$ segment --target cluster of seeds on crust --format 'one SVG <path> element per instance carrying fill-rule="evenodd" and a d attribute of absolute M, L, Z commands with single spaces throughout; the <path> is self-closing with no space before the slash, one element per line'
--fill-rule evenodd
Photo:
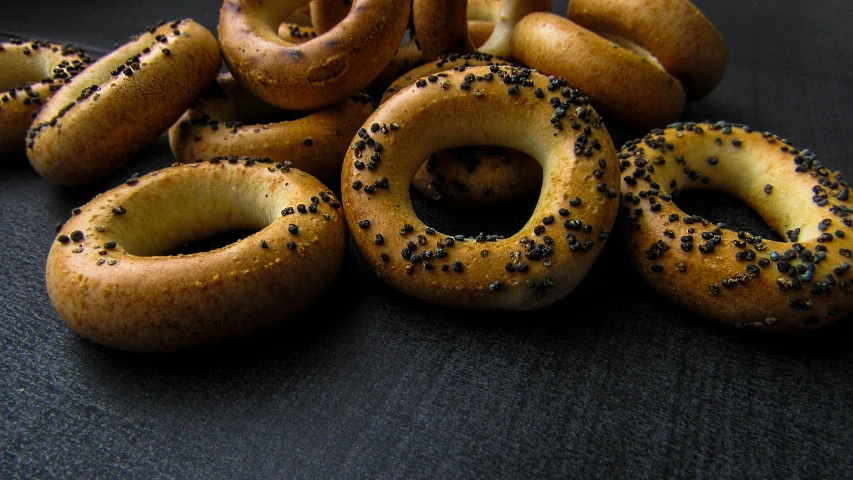
<path fill-rule="evenodd" d="M 317 37 L 317 33 L 314 31 L 302 31 L 299 25 L 295 24 L 288 24 L 287 26 L 290 37 L 296 39 L 308 39 Z"/>
<path fill-rule="evenodd" d="M 587 252 L 594 248 L 597 240 L 604 241 L 610 236 L 609 230 L 600 229 L 596 235 L 594 225 L 587 224 L 580 218 L 571 218 L 571 209 L 583 211 L 583 198 L 576 196 L 569 199 L 568 204 L 542 219 L 542 223 L 534 228 L 533 234 L 519 238 L 519 248 L 511 252 L 503 270 L 510 274 L 532 274 L 531 263 L 540 262 L 543 267 L 552 267 L 555 240 L 549 229 L 556 229 L 565 239 L 569 251 L 578 254 Z M 434 229 L 426 227 L 422 235 L 416 232 L 408 223 L 398 232 L 408 240 L 399 256 L 405 261 L 404 270 L 407 274 L 414 274 L 419 264 L 422 270 L 464 273 L 465 269 L 461 261 L 452 257 L 454 244 L 468 241 L 484 243 L 505 240 L 503 236 L 481 234 L 472 239 L 460 235 L 431 240 L 431 236 L 438 235 Z M 560 113 L 559 119 L 565 118 L 572 122 L 572 130 L 580 130 L 574 146 L 575 156 L 592 157 L 603 148 L 595 133 L 603 126 L 600 118 L 589 105 L 589 101 L 576 90 L 565 87 L 565 79 L 549 77 L 548 91 L 559 90 L 564 100 L 554 96 L 550 101 L 556 112 Z M 528 68 L 491 65 L 488 73 L 481 75 L 465 74 L 458 88 L 479 97 L 483 93 L 477 89 L 477 82 L 501 82 L 507 86 L 507 94 L 515 96 L 529 94 L 542 101 L 546 96 L 542 88 L 535 88 L 531 75 L 534 71 Z M 397 127 L 374 123 L 367 129 L 362 128 L 358 133 L 359 139 L 351 147 L 355 155 L 354 167 L 360 171 L 378 169 L 384 148 L 371 134 L 391 135 Z M 434 85 L 443 90 L 451 89 L 450 74 L 440 73 L 420 80 L 415 87 L 424 88 Z M 529 277 L 524 283 L 539 298 L 555 285 L 552 276 L 544 276 L 540 281 Z M 597 179 L 604 177 L 607 161 L 601 157 L 594 165 L 593 176 Z M 615 201 L 619 195 L 616 189 L 601 182 L 596 189 Z M 376 190 L 357 178 L 351 188 L 371 194 Z M 378 247 L 386 245 L 388 235 L 374 232 L 374 245 Z M 485 286 L 492 292 L 504 291 L 505 283 L 494 281 Z M 383 264 L 389 262 L 395 257 L 382 251 L 378 257 Z M 358 223 L 360 230 L 370 230 L 370 219 L 361 219 Z M 466 72 L 466 65 L 458 65 L 453 69 L 460 73 Z M 489 250 L 485 248 L 480 251 L 480 257 L 489 257 Z M 434 243 L 434 249 L 423 247 Z M 371 163 L 365 164 L 364 158 L 369 158 Z"/>
<path fill-rule="evenodd" d="M 300 203 L 296 207 L 290 206 L 283 208 L 280 215 L 284 217 L 298 213 L 309 215 L 320 214 L 325 221 L 331 220 L 331 215 L 327 212 L 322 212 L 320 206 L 325 203 L 333 210 L 339 210 L 342 205 L 336 198 L 331 190 L 327 189 L 310 197 L 308 204 Z M 69 234 L 60 234 L 63 224 L 58 224 L 56 241 L 61 244 L 77 244 L 71 251 L 76 254 L 84 252 L 83 240 L 86 238 L 84 232 L 76 229 Z M 108 241 L 100 245 L 94 245 L 94 250 L 101 256 L 107 256 L 112 252 L 126 254 L 115 241 Z M 285 245 L 288 250 L 295 251 L 298 247 L 297 240 L 300 228 L 294 223 L 290 223 L 286 229 L 293 238 L 288 240 Z M 238 165 L 241 161 L 236 155 L 214 157 L 210 159 L 206 163 L 215 164 L 225 163 L 233 165 Z M 291 162 L 276 163 L 266 169 L 270 172 L 290 173 Z M 273 164 L 268 160 L 244 157 L 241 164 L 248 168 L 260 164 Z M 111 208 L 111 216 L 123 216 L 129 212 L 123 205 L 119 204 Z M 111 266 L 118 262 L 115 258 L 107 260 L 101 258 L 95 263 L 100 266 L 105 264 Z M 135 174 L 125 183 L 129 186 L 135 186 L 139 181 L 139 174 Z M 258 244 L 262 249 L 270 250 L 270 244 L 264 239 Z M 99 233 L 103 233 L 107 230 L 102 226 L 94 226 L 95 230 Z M 76 208 L 71 211 L 74 216 L 82 214 L 81 208 Z M 199 160 L 191 167 L 196 167 L 205 161 Z M 174 168 L 181 164 L 173 164 Z"/>
<path fill-rule="evenodd" d="M 48 77 L 40 79 L 32 79 L 35 81 L 23 86 L 15 86 L 4 92 L 0 93 L 0 111 L 4 105 L 13 102 L 19 102 L 26 106 L 32 106 L 34 111 L 42 105 L 43 99 L 38 91 L 34 90 L 33 86 L 37 84 L 46 85 L 49 92 L 54 92 L 86 68 L 92 60 L 85 52 L 71 45 L 62 46 L 38 41 L 29 41 L 21 50 L 24 55 L 32 55 L 40 50 L 49 50 L 64 56 L 74 56 L 74 59 L 61 61 L 53 67 Z M 8 42 L 14 45 L 19 46 L 24 45 L 23 41 L 15 39 Z M 0 54 L 8 51 L 0 45 Z"/>
<path fill-rule="evenodd" d="M 486 66 L 497 65 L 504 66 L 511 65 L 503 61 L 502 57 L 479 52 L 462 54 L 455 53 L 442 55 L 434 62 L 435 71 L 440 72 L 453 69 L 459 71 L 464 71 L 465 68 L 473 66 Z M 420 79 L 416 81 L 416 87 L 424 87 L 428 83 L 435 83 L 447 76 L 446 74 L 435 73 L 428 76 L 427 79 Z M 387 96 L 396 91 L 398 87 L 392 86 L 385 91 L 384 96 Z"/>
<path fill-rule="evenodd" d="M 713 124 L 677 123 L 669 126 L 670 132 L 658 129 L 643 138 L 627 143 L 618 155 L 621 172 L 631 172 L 623 177 L 626 190 L 623 209 L 629 228 L 641 229 L 641 218 L 646 210 L 656 212 L 661 210 L 661 202 L 669 202 L 681 192 L 675 180 L 662 187 L 653 178 L 656 166 L 663 165 L 675 152 L 675 146 L 665 138 L 667 134 L 682 138 L 686 135 L 718 135 L 713 139 L 716 145 L 740 148 L 744 141 L 735 134 L 760 135 L 763 140 L 790 155 L 793 173 L 808 176 L 815 181 L 812 200 L 817 206 L 826 209 L 828 215 L 816 226 L 821 233 L 816 240 L 817 245 L 811 250 L 799 242 L 800 228 L 785 231 L 791 247 L 782 252 L 770 251 L 763 238 L 741 230 L 731 244 L 735 249 L 734 258 L 744 269 L 713 283 L 708 287 L 708 295 L 719 296 L 726 289 L 732 289 L 762 275 L 775 275 L 778 289 L 791 292 L 789 307 L 796 310 L 810 310 L 815 306 L 812 298 L 829 293 L 838 288 L 845 293 L 853 293 L 853 281 L 843 278 L 850 268 L 851 249 L 831 247 L 833 240 L 846 238 L 845 230 L 853 225 L 850 207 L 842 203 L 849 199 L 849 187 L 841 172 L 830 173 L 810 150 L 797 150 L 786 140 L 769 133 L 759 133 L 744 125 L 717 122 Z M 678 242 L 681 251 L 709 255 L 722 241 L 724 224 L 714 225 L 698 216 L 680 216 L 674 213 L 666 217 L 670 226 L 662 232 L 664 238 L 648 246 L 645 254 L 653 272 L 666 271 L 665 260 L 672 243 Z M 682 155 L 673 156 L 691 182 L 711 183 L 709 178 L 691 167 Z M 841 308 L 832 304 L 827 310 L 805 318 L 803 324 L 818 323 L 824 314 L 831 316 L 840 314 Z M 779 320 L 771 318 L 750 326 L 765 327 L 776 324 Z M 830 270 L 821 277 L 817 272 L 819 264 L 828 262 Z M 763 194 L 770 195 L 777 193 L 772 184 L 765 184 Z M 720 160 L 710 156 L 707 160 L 708 168 L 714 168 Z M 676 262 L 676 271 L 683 273 L 687 271 L 683 262 Z M 642 181 L 649 189 L 636 191 Z"/>
<path fill-rule="evenodd" d="M 61 118 L 65 116 L 74 106 L 92 97 L 95 102 L 101 95 L 97 93 L 100 89 L 100 85 L 91 85 L 82 89 L 80 94 L 77 98 L 61 108 L 50 120 L 33 125 L 28 133 L 27 140 L 27 148 L 32 149 L 39 133 L 46 128 L 56 126 Z M 126 59 L 124 63 L 111 72 L 112 77 L 132 77 L 134 73 L 142 68 L 141 57 L 150 53 L 159 44 L 167 44 L 169 40 L 166 34 L 157 34 L 155 38 L 155 43 L 148 47 L 144 48 L 141 52 Z M 171 33 L 176 37 L 180 37 L 181 33 L 178 27 L 182 22 L 180 19 L 169 24 L 172 29 Z M 153 34 L 167 22 L 159 22 L 156 26 L 145 29 L 148 33 Z M 160 46 L 161 52 L 166 55 L 171 55 L 171 51 L 166 47 Z M 67 77 L 64 82 L 70 81 L 71 77 Z M 131 40 L 135 40 L 139 37 L 132 37 Z M 81 68 L 74 72 L 79 73 Z"/>

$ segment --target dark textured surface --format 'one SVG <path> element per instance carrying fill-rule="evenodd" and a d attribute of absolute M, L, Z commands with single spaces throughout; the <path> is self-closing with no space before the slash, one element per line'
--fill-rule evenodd
<path fill-rule="evenodd" d="M 80 339 L 67 329 L 51 308 L 44 286 L 44 264 L 55 223 L 66 219 L 71 209 L 134 173 L 151 171 L 173 162 L 162 139 L 104 182 L 80 189 L 56 188 L 37 176 L 23 158 L 3 158 L 0 167 L 2 253 L 0 274 L 0 477 L 193 477 L 406 478 L 647 476 L 853 478 L 853 344 L 849 320 L 827 331 L 801 338 L 757 337 L 714 327 L 675 307 L 637 282 L 612 243 L 578 290 L 555 306 L 532 313 L 459 312 L 415 302 L 396 293 L 374 276 L 353 249 L 335 286 L 303 317 L 255 339 L 184 355 L 144 356 L 116 353 Z M 777 133 L 816 151 L 830 168 L 853 172 L 846 121 L 853 115 L 853 54 L 847 41 L 853 15 L 843 0 L 754 2 L 697 0 L 730 45 L 730 67 L 722 85 L 702 102 L 688 104 L 684 120 L 729 119 Z M 81 44 L 99 54 L 159 19 L 192 16 L 213 30 L 217 21 L 219 1 L 85 2 L 85 7 L 54 0 L 35 9 L 18 2 L 3 2 L 0 32 Z M 510 232 L 522 219 L 501 220 L 499 209 L 455 215 L 424 205 L 418 209 L 428 221 L 450 230 Z M 690 207 L 712 219 L 761 229 L 761 221 L 732 202 L 701 196 Z M 608 123 L 617 143 L 640 134 Z"/>

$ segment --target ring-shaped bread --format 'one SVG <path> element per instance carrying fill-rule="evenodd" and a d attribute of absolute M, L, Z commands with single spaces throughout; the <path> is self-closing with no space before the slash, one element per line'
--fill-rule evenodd
<path fill-rule="evenodd" d="M 217 83 L 189 109 L 169 131 L 172 152 L 179 162 L 188 163 L 220 156 L 238 155 L 242 157 L 267 158 L 274 162 L 289 162 L 296 168 L 322 179 L 339 174 L 343 158 L 349 146 L 350 135 L 357 130 L 374 110 L 372 100 L 365 94 L 358 94 L 335 105 L 293 118 L 293 112 L 286 112 L 263 102 L 250 94 L 238 84 L 229 73 L 217 76 Z"/>
<path fill-rule="evenodd" d="M 534 159 L 518 151 L 497 146 L 468 146 L 436 151 L 430 155 L 412 179 L 412 185 L 424 195 L 443 202 L 464 205 L 490 205 L 507 202 L 537 192 L 542 184 L 542 169 Z M 457 54 L 440 56 L 439 60 L 416 68 L 397 79 L 386 91 L 382 101 L 386 101 L 397 92 L 403 90 L 418 81 L 427 82 L 437 74 L 446 70 L 488 65 L 507 65 L 506 62 L 487 54 L 475 53 L 462 55 Z"/>
<path fill-rule="evenodd" d="M 849 272 L 853 250 L 850 190 L 840 173 L 830 173 L 809 150 L 800 150 L 775 135 L 755 131 L 748 127 L 721 122 L 714 124 L 677 123 L 664 130 L 654 130 L 643 139 L 630 142 L 619 153 L 623 179 L 622 187 L 626 224 L 625 237 L 630 259 L 648 284 L 668 299 L 703 317 L 728 326 L 775 332 L 793 332 L 818 328 L 844 317 L 853 310 L 853 273 Z M 787 242 L 772 241 L 744 231 L 736 232 L 684 212 L 672 201 L 680 192 L 694 189 L 713 190 L 737 197 L 759 213 L 771 228 L 787 236 Z"/>
<path fill-rule="evenodd" d="M 75 213 L 62 229 L 48 256 L 46 271 L 48 294 L 59 316 L 78 334 L 95 342 L 117 349 L 137 351 L 167 350 L 209 344 L 241 336 L 294 315 L 332 283 L 345 253 L 346 231 L 340 204 L 324 185 L 304 172 L 260 163 L 230 161 L 175 166 L 140 177 L 98 196 Z M 187 255 L 167 255 L 174 249 L 213 234 L 236 229 L 258 230 L 254 234 L 220 249 Z"/>
<path fill-rule="evenodd" d="M 37 41 L 11 41 L 0 43 L 0 156 L 15 153 L 23 153 L 25 149 L 27 131 L 33 122 L 33 116 L 54 93 L 57 89 L 84 69 L 91 60 L 87 53 L 73 47 Z"/>
<path fill-rule="evenodd" d="M 570 86 L 580 89 L 586 94 L 597 108 L 608 111 L 635 126 L 648 128 L 665 125 L 678 119 L 684 107 L 686 95 L 678 80 L 664 70 L 655 62 L 605 39 L 565 18 L 549 13 L 531 13 L 517 23 L 512 33 L 512 48 L 514 57 L 522 63 L 546 73 L 565 78 Z"/>
<path fill-rule="evenodd" d="M 422 300 L 459 308 L 528 310 L 551 304 L 572 291 L 588 271 L 609 235 L 618 207 L 618 175 L 614 147 L 598 115 L 579 92 L 547 93 L 548 77 L 525 68 L 493 66 L 452 70 L 401 91 L 378 108 L 357 135 L 343 166 L 342 185 L 345 213 L 355 243 L 373 270 L 394 288 Z M 544 181 L 534 213 L 521 230 L 507 239 L 490 234 L 474 239 L 455 238 L 424 224 L 415 214 L 409 194 L 410 181 L 426 156 L 436 150 L 470 144 L 503 145 L 529 154 L 541 163 Z M 373 170 L 363 167 L 366 161 L 377 162 Z"/>
<path fill-rule="evenodd" d="M 397 0 L 355 0 L 352 9 L 344 19 L 329 31 L 304 43 L 296 44 L 286 42 L 278 36 L 279 26 L 288 14 L 308 0 L 286 0 L 275 2 L 256 0 L 226 0 L 222 6 L 218 31 L 224 58 L 230 71 L 245 88 L 264 101 L 287 110 L 311 110 L 335 104 L 354 95 L 367 86 L 392 58 L 403 38 L 409 16 L 410 2 Z"/>
<path fill-rule="evenodd" d="M 28 134 L 27 154 L 33 167 L 45 178 L 62 185 L 78 185 L 90 182 L 116 169 L 140 149 L 153 141 L 170 127 L 215 78 L 221 64 L 216 40 L 208 30 L 191 20 L 178 20 L 149 30 L 92 64 L 57 91 L 40 112 Z"/>
<path fill-rule="evenodd" d="M 632 43 L 651 53 L 667 72 L 679 79 L 688 96 L 692 98 L 702 98 L 712 91 L 720 82 L 726 70 L 727 58 L 726 47 L 722 37 L 706 17 L 688 0 L 572 0 L 569 4 L 567 16 L 572 21 L 621 45 Z"/>

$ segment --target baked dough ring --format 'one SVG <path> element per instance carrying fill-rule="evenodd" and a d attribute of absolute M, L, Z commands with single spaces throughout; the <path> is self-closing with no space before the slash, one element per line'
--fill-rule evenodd
<path fill-rule="evenodd" d="M 195 103 L 169 131 L 172 152 L 179 162 L 187 163 L 235 154 L 245 157 L 268 158 L 275 162 L 289 161 L 296 168 L 322 179 L 340 174 L 342 160 L 349 146 L 349 138 L 363 123 L 373 111 L 373 102 L 366 94 L 359 94 L 340 103 L 291 120 L 286 119 L 295 112 L 286 112 L 264 103 L 247 92 L 227 73 L 217 77 L 217 84 Z"/>
<path fill-rule="evenodd" d="M 62 185 L 80 185 L 94 180 L 117 168 L 141 148 L 150 143 L 171 126 L 214 79 L 221 64 L 216 40 L 208 30 L 191 20 L 182 20 L 151 29 L 88 67 L 56 93 L 38 115 L 28 135 L 27 153 L 33 167 L 45 178 Z"/>
<path fill-rule="evenodd" d="M 527 310 L 542 307 L 563 298 L 581 281 L 608 237 L 618 206 L 618 175 L 612 142 L 598 115 L 576 91 L 568 97 L 557 96 L 558 112 L 545 93 L 549 78 L 528 69 L 492 66 L 451 71 L 431 82 L 406 88 L 379 107 L 359 132 L 344 163 L 342 180 L 345 211 L 354 241 L 374 271 L 396 289 L 422 300 L 453 307 Z M 519 232 L 506 239 L 491 235 L 460 241 L 434 230 L 416 217 L 409 194 L 409 183 L 426 156 L 438 149 L 471 144 L 500 144 L 528 153 L 541 163 L 545 179 L 534 215 Z M 362 162 L 376 156 L 377 166 L 372 170 L 365 169 Z M 572 121 L 579 122 L 578 129 L 570 127 Z"/>
<path fill-rule="evenodd" d="M 26 134 L 32 123 L 34 115 L 58 88 L 84 69 L 92 61 L 86 53 L 74 47 L 36 41 L 23 42 L 19 41 L 0 43 L 0 156 L 25 152 Z"/>
<path fill-rule="evenodd" d="M 585 29 L 562 17 L 549 13 L 532 13 L 517 23 L 512 36 L 512 48 L 515 58 L 524 64 L 550 74 L 565 77 L 570 86 L 581 89 L 597 107 L 606 110 L 638 127 L 653 127 L 667 124 L 677 119 L 684 107 L 686 96 L 678 80 L 660 68 L 655 62 L 634 53 Z"/>
<path fill-rule="evenodd" d="M 276 35 L 281 21 L 307 0 L 284 0 L 276 2 L 265 2 L 261 0 L 226 0 L 220 12 L 219 37 L 224 57 L 229 69 L 242 85 L 256 96 L 269 103 L 288 110 L 313 110 L 338 103 L 362 90 L 385 66 L 393 56 L 403 37 L 409 16 L 410 2 L 397 0 L 355 0 L 351 13 L 330 31 L 302 44 L 287 43 Z"/>
<path fill-rule="evenodd" d="M 525 154 L 515 150 L 491 146 L 470 146 L 437 151 L 429 156 L 413 178 L 412 185 L 424 195 L 443 202 L 465 205 L 489 205 L 501 203 L 538 192 L 542 182 L 542 170 L 536 161 Z M 443 55 L 439 60 L 414 69 L 401 77 L 390 86 L 383 97 L 383 102 L 388 100 L 395 92 L 403 90 L 421 80 L 426 81 L 439 72 L 466 67 L 488 65 L 507 65 L 503 61 L 490 55 L 476 53 L 463 55 Z"/>
<path fill-rule="evenodd" d="M 55 310 L 75 332 L 88 339 L 113 348 L 136 351 L 170 350 L 219 342 L 251 332 L 294 315 L 332 283 L 345 254 L 346 234 L 339 203 L 327 188 L 311 176 L 294 169 L 279 169 L 268 164 L 232 164 L 228 161 L 177 166 L 146 175 L 94 198 L 66 223 L 50 251 L 46 269 L 48 293 Z M 225 247 L 197 254 L 166 256 L 168 252 L 191 241 L 233 229 L 253 229 L 259 232 Z"/>
<path fill-rule="evenodd" d="M 568 18 L 579 25 L 621 44 L 634 43 L 652 54 L 667 72 L 679 79 L 689 97 L 700 99 L 708 94 L 719 84 L 726 70 L 727 58 L 726 47 L 722 37 L 704 15 L 689 0 L 571 0 L 568 10 Z"/>
<path fill-rule="evenodd" d="M 756 132 L 749 128 L 722 122 L 715 124 L 677 124 L 665 130 L 655 130 L 643 139 L 627 143 L 620 153 L 627 224 L 626 237 L 631 260 L 647 283 L 667 298 L 701 316 L 725 325 L 774 332 L 793 332 L 818 328 L 848 315 L 853 307 L 853 282 L 849 271 L 853 249 L 848 186 L 840 175 L 831 173 L 807 150 L 800 151 L 775 135 Z M 687 189 L 708 189 L 726 193 L 745 202 L 763 217 L 771 228 L 788 236 L 788 242 L 769 241 L 745 232 L 734 232 L 682 212 L 670 198 Z"/>

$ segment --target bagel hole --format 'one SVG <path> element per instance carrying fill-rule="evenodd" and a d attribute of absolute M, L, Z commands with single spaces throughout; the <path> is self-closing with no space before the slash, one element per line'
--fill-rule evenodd
<path fill-rule="evenodd" d="M 187 255 L 215 250 L 237 242 L 257 233 L 257 230 L 245 229 L 235 229 L 216 233 L 197 240 L 194 240 L 165 253 L 166 256 Z"/>
<path fill-rule="evenodd" d="M 419 218 L 432 228 L 447 234 L 475 237 L 479 234 L 511 236 L 523 228 L 535 209 L 542 184 L 542 170 L 538 162 L 520 153 L 502 147 L 488 146 L 462 146 L 435 152 L 420 169 L 414 181 L 423 188 L 429 184 L 429 193 L 424 193 L 413 186 L 410 191 L 413 207 Z M 476 175 L 489 175 L 493 180 L 488 183 L 476 182 Z M 468 197 L 478 197 L 477 202 Z"/>
<path fill-rule="evenodd" d="M 759 235 L 766 239 L 774 241 L 787 241 L 769 226 L 759 214 L 745 203 L 733 197 L 723 193 L 705 190 L 690 190 L 681 192 L 678 196 L 673 198 L 674 203 L 685 212 L 691 215 L 697 215 L 715 224 L 722 222 L 727 229 L 735 231 L 746 231 L 754 235 Z"/>
<path fill-rule="evenodd" d="M 526 195 L 510 202 L 494 205 L 482 206 L 460 205 L 437 201 L 424 195 L 413 187 L 410 192 L 413 207 L 417 216 L 428 226 L 448 235 L 462 235 L 466 237 L 475 237 L 479 234 L 511 236 L 522 229 L 534 212 L 538 199 L 538 195 Z"/>

